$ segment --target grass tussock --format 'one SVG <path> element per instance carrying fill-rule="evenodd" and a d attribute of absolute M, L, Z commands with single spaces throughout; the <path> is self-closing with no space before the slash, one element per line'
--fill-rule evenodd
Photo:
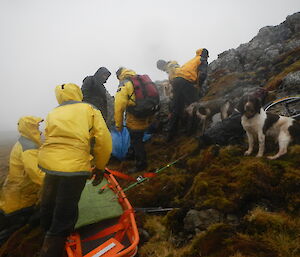
<path fill-rule="evenodd" d="M 295 62 L 287 67 L 281 72 L 270 78 L 268 82 L 266 83 L 265 88 L 265 89 L 270 90 L 274 90 L 278 89 L 278 88 L 282 81 L 285 76 L 292 72 L 294 72 L 300 70 L 300 62 L 299 60 Z"/>
<path fill-rule="evenodd" d="M 296 257 L 300 256 L 300 221 L 299 217 L 290 216 L 283 212 L 278 213 L 268 212 L 260 208 L 257 208 L 245 216 L 244 224 L 245 228 L 244 232 L 246 232 L 251 240 L 258 240 L 264 243 L 269 250 L 269 251 L 274 253 L 274 256 L 278 256 L 283 257 L 287 256 L 292 257 Z"/>
<path fill-rule="evenodd" d="M 231 237 L 234 233 L 234 229 L 231 225 L 220 223 L 216 223 L 218 224 L 211 225 L 206 232 L 202 232 L 196 235 L 192 241 L 188 249 L 184 251 L 180 257 L 190 257 L 211 256 L 217 257 L 225 256 L 223 252 L 223 246 L 225 243 L 226 239 Z"/>
<path fill-rule="evenodd" d="M 140 247 L 139 252 L 139 257 L 163 257 L 161 256 L 168 257 L 180 257 L 185 248 L 180 249 L 178 248 L 174 248 L 174 245 L 172 244 L 169 232 L 165 226 L 164 227 L 163 217 L 159 216 L 150 216 L 145 220 L 144 228 L 151 234 L 151 239 L 147 243 Z"/>
<path fill-rule="evenodd" d="M 1 247 L 0 250 L 0 257 L 29 257 L 36 256 L 36 254 L 40 249 L 41 248 L 44 236 L 42 231 L 39 227 L 33 228 L 28 225 L 25 225 L 14 233 Z"/>
<path fill-rule="evenodd" d="M 230 256 L 228 257 L 246 257 L 248 256 L 241 254 L 239 251 Z"/>

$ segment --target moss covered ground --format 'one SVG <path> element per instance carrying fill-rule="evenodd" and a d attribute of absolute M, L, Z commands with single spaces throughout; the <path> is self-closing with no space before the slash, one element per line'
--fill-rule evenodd
<path fill-rule="evenodd" d="M 300 145 L 290 146 L 288 154 L 279 159 L 270 161 L 266 158 L 247 157 L 243 156 L 246 145 L 236 145 L 223 147 L 212 146 L 200 151 L 196 151 L 198 143 L 195 138 L 182 136 L 178 137 L 172 142 L 167 144 L 158 135 L 146 144 L 149 162 L 148 171 L 154 171 L 183 156 L 185 157 L 156 176 L 132 189 L 127 191 L 127 196 L 134 207 L 170 207 L 174 210 L 158 215 L 137 213 L 137 220 L 141 231 L 147 231 L 148 237 L 141 240 L 139 251 L 139 257 L 153 256 L 168 257 L 250 257 L 259 256 L 263 257 L 288 256 L 295 257 L 300 255 Z M 38 251 L 41 244 L 41 232 L 38 228 L 30 229 L 25 227 L 19 231 L 5 244 L 0 248 L 0 256 L 23 257 L 31 256 Z M 223 219 L 196 233 L 187 233 L 184 229 L 184 218 L 190 209 L 197 210 L 215 209 L 220 212 Z M 112 160 L 109 167 L 126 172 L 134 163 L 130 161 L 120 162 Z M 233 224 L 226 219 L 227 215 L 233 215 L 238 218 L 238 222 Z M 122 181 L 123 189 L 131 183 Z M 135 177 L 142 174 L 130 174 Z"/>
<path fill-rule="evenodd" d="M 135 190 L 127 193 L 131 201 L 135 206 L 154 206 L 173 207 L 174 209 L 162 217 L 147 217 L 143 226 L 150 231 L 151 239 L 141 246 L 140 256 L 192 257 L 203 256 L 213 257 L 238 256 L 300 256 L 300 225 L 299 221 L 300 205 L 300 145 L 290 146 L 289 153 L 278 160 L 271 161 L 265 158 L 243 157 L 244 146 L 237 145 L 220 148 L 213 146 L 206 149 L 197 154 L 191 155 L 181 162 L 172 167 L 158 177 L 147 182 Z M 238 216 L 238 224 L 232 224 L 224 218 L 222 222 L 213 224 L 205 230 L 195 234 L 186 234 L 183 227 L 184 218 L 189 209 L 201 210 L 216 209 L 225 217 L 230 214 Z M 192 153 L 193 144 L 187 140 L 179 139 L 171 144 L 179 145 L 177 152 L 171 151 L 173 158 L 178 158 L 182 148 Z M 160 166 L 164 166 L 166 160 L 156 163 Z M 157 145 L 157 156 L 156 160 L 159 160 L 159 146 Z M 151 149 L 156 147 L 153 141 Z M 174 145 L 170 145 L 171 150 Z"/>

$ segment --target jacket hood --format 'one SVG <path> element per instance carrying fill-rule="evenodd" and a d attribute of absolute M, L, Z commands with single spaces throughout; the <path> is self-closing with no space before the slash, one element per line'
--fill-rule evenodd
<path fill-rule="evenodd" d="M 33 141 L 39 146 L 40 146 L 41 142 L 39 127 L 39 123 L 43 121 L 43 119 L 39 117 L 31 116 L 24 116 L 20 118 L 18 122 L 18 130 L 21 135 Z"/>
<path fill-rule="evenodd" d="M 136 75 L 136 72 L 132 70 L 126 68 L 122 68 L 118 77 L 119 80 L 121 81 L 125 79 L 133 76 Z"/>
<path fill-rule="evenodd" d="M 65 84 L 56 86 L 55 93 L 56 94 L 56 98 L 59 104 L 62 104 L 63 102 L 72 100 L 75 101 L 82 101 L 83 97 L 81 90 L 76 84 L 70 83 Z"/>
<path fill-rule="evenodd" d="M 93 76 L 97 83 L 102 84 L 103 84 L 107 81 L 108 77 L 112 74 L 111 73 L 108 69 L 104 67 L 100 67 L 95 73 L 94 76 Z"/>
<path fill-rule="evenodd" d="M 165 69 L 167 64 L 168 63 L 164 60 L 161 59 L 157 61 L 156 65 L 159 70 L 165 71 Z"/>
<path fill-rule="evenodd" d="M 209 53 L 207 49 L 205 48 L 201 48 L 197 50 L 196 53 L 197 56 L 201 56 L 203 58 L 208 58 L 209 57 Z"/>

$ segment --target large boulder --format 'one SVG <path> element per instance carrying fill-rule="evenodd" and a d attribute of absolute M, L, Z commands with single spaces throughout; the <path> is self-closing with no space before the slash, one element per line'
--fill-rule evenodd
<path fill-rule="evenodd" d="M 196 233 L 200 231 L 206 230 L 211 224 L 214 224 L 219 222 L 222 221 L 222 217 L 221 213 L 217 210 L 213 209 L 201 210 L 200 211 L 192 209 L 187 212 L 185 219 L 184 217 L 184 229 L 189 232 Z"/>

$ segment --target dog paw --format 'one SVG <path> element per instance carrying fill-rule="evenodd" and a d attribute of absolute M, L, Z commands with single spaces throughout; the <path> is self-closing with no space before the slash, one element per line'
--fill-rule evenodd
<path fill-rule="evenodd" d="M 249 156 L 251 153 L 251 151 L 246 151 L 244 154 L 244 156 Z"/>
<path fill-rule="evenodd" d="M 274 160 L 278 158 L 279 157 L 275 155 L 273 156 L 268 156 L 267 158 L 270 160 Z"/>
<path fill-rule="evenodd" d="M 256 157 L 259 158 L 263 156 L 262 154 L 257 154 Z"/>

